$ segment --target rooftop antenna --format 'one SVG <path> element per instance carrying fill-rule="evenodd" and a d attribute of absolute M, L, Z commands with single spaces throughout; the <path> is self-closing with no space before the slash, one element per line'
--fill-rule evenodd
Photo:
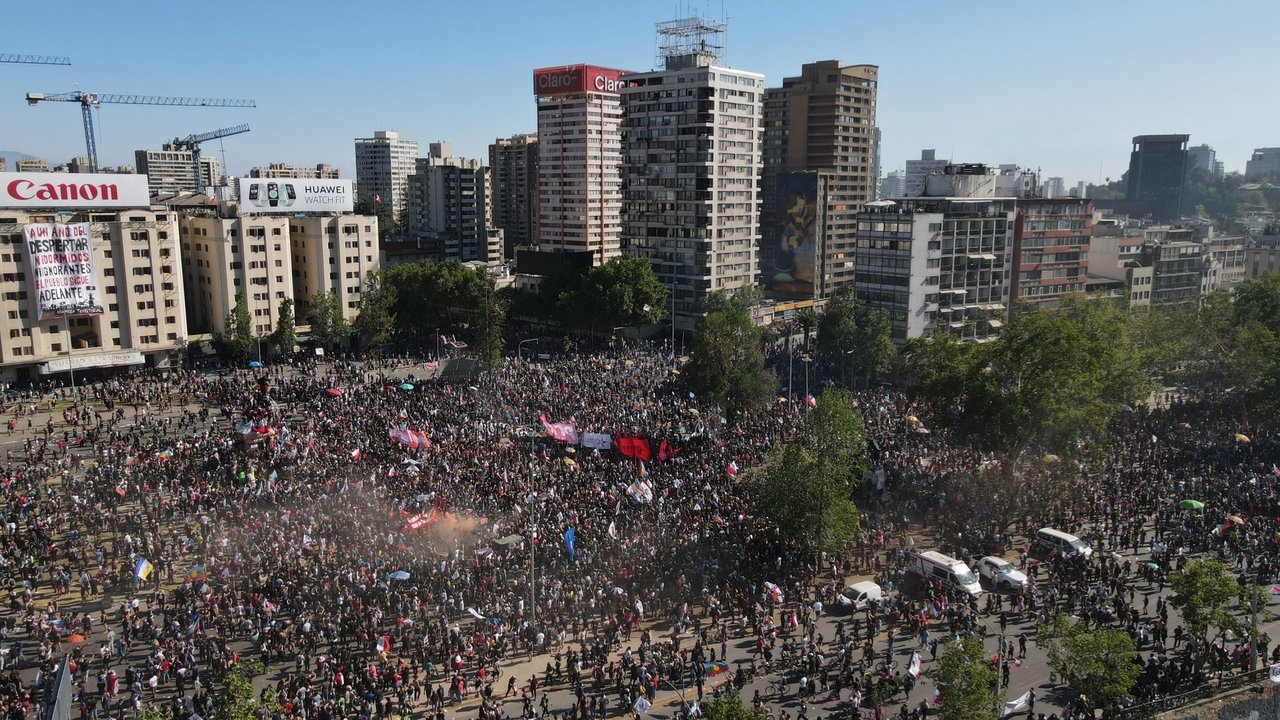
<path fill-rule="evenodd" d="M 679 19 L 656 23 L 657 47 L 657 63 L 659 67 L 665 67 L 669 58 L 688 55 L 700 55 L 710 59 L 709 64 L 715 64 L 721 60 L 724 48 L 722 39 L 726 29 L 726 23 L 701 17 L 692 16 Z"/>

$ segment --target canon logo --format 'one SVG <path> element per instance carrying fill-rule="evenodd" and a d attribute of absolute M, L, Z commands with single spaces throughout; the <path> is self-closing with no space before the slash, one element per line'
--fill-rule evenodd
<path fill-rule="evenodd" d="M 77 200 L 119 200 L 119 190 L 115 183 L 96 184 L 52 183 L 38 184 L 26 179 L 19 178 L 12 181 L 5 187 L 9 197 L 18 200 L 70 201 Z"/>

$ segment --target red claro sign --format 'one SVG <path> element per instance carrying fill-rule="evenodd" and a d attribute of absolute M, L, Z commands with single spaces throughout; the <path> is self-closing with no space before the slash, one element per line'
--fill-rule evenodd
<path fill-rule="evenodd" d="M 0 173 L 0 207 L 41 209 L 50 208 L 101 208 L 148 207 L 150 202 L 146 175 L 115 174 L 51 173 Z"/>
<path fill-rule="evenodd" d="M 580 64 L 534 70 L 533 81 L 535 96 L 552 96 L 590 92 L 617 94 L 626 83 L 618 79 L 629 71 Z"/>

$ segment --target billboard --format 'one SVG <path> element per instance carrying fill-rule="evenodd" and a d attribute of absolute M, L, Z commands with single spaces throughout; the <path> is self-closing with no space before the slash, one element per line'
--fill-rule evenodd
<path fill-rule="evenodd" d="M 39 320 L 103 313 L 102 297 L 94 269 L 91 227 L 89 223 L 32 223 L 24 226 L 24 236 Z"/>
<path fill-rule="evenodd" d="M 242 209 L 249 212 L 268 213 L 332 212 L 353 212 L 352 180 L 284 179 L 239 178 L 239 197 Z"/>
<path fill-rule="evenodd" d="M 777 177 L 774 214 L 774 227 L 767 230 L 765 251 L 762 255 L 765 263 L 765 282 L 768 289 L 781 296 L 813 297 L 817 255 L 818 231 L 817 172 L 795 172 L 781 174 Z"/>
<path fill-rule="evenodd" d="M 579 64 L 533 70 L 534 95 L 545 97 L 586 92 L 617 94 L 625 84 L 618 79 L 629 71 Z"/>
<path fill-rule="evenodd" d="M 0 176 L 0 208 L 64 208 L 81 209 L 104 208 L 148 208 L 150 204 L 147 176 L 134 174 L 86 174 L 27 172 L 2 172 Z"/>

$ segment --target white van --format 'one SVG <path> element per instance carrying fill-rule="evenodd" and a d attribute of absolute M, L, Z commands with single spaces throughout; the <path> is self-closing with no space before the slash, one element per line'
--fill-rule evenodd
<path fill-rule="evenodd" d="M 1071 534 L 1051 528 L 1046 527 L 1038 530 L 1035 535 L 1035 541 L 1038 546 L 1047 551 L 1052 552 L 1056 551 L 1066 555 L 1078 554 L 1087 558 L 1092 555 L 1093 549 L 1089 543 Z"/>
<path fill-rule="evenodd" d="M 880 585 L 872 581 L 861 581 L 848 586 L 837 598 L 837 604 L 841 607 L 855 611 L 864 609 L 874 602 L 880 602 L 883 598 L 883 590 Z"/>
<path fill-rule="evenodd" d="M 907 569 L 921 578 L 922 582 L 940 581 L 944 586 L 965 591 L 971 596 L 976 597 L 983 592 L 978 578 L 964 562 L 936 551 L 923 551 L 915 554 Z"/>

